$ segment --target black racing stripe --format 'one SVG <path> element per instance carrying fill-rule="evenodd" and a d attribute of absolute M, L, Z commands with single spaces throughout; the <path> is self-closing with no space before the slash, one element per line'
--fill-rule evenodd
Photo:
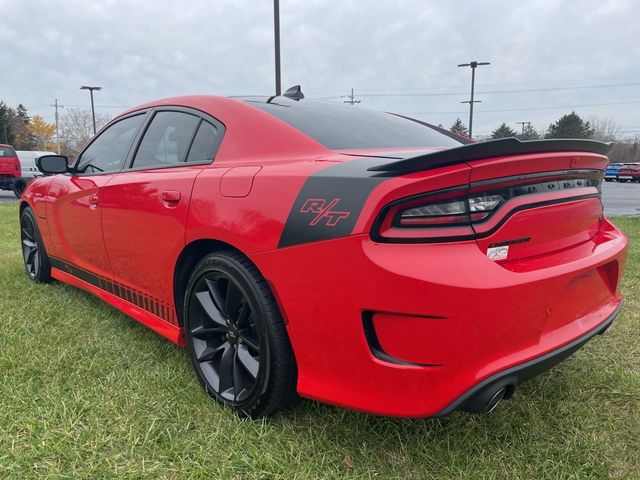
<path fill-rule="evenodd" d="M 145 310 L 175 325 L 175 320 L 171 307 L 163 303 L 158 299 L 142 294 L 142 293 L 106 278 L 97 275 L 63 260 L 50 256 L 49 260 L 52 267 L 65 272 L 89 284 L 114 295 L 136 305 Z"/>
<path fill-rule="evenodd" d="M 373 189 L 381 183 L 388 180 L 391 176 L 380 176 L 379 173 L 367 170 L 388 162 L 389 158 L 366 157 L 343 162 L 325 169 L 309 177 L 305 182 L 293 205 L 280 238 L 278 248 L 341 237 L 351 234 L 366 201 Z"/>

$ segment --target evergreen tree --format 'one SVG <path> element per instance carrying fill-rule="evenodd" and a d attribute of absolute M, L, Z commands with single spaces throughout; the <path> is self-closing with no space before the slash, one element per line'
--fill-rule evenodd
<path fill-rule="evenodd" d="M 455 122 L 453 124 L 450 129 L 451 132 L 465 136 L 469 137 L 468 136 L 469 133 L 467 128 L 462 122 L 460 118 L 457 118 Z"/>
<path fill-rule="evenodd" d="M 12 127 L 10 122 L 11 112 L 12 109 L 6 105 L 3 101 L 0 101 L 0 142 L 6 144 L 13 144 L 14 140 L 14 135 L 11 127 Z"/>
<path fill-rule="evenodd" d="M 516 137 L 516 132 L 510 127 L 503 122 L 500 126 L 493 131 L 491 135 L 491 139 L 495 139 L 511 137 Z"/>
<path fill-rule="evenodd" d="M 592 138 L 595 132 L 590 122 L 586 122 L 578 115 L 574 112 L 563 116 L 557 121 L 550 125 L 545 138 Z"/>
<path fill-rule="evenodd" d="M 517 135 L 517 138 L 521 140 L 535 140 L 540 138 L 540 135 L 535 129 L 531 123 L 526 123 L 523 132 Z"/>
<path fill-rule="evenodd" d="M 31 120 L 25 107 L 20 103 L 15 110 L 11 109 L 12 114 L 10 120 L 14 137 L 14 142 L 13 146 L 17 149 L 22 150 L 30 150 L 35 148 L 35 143 L 34 138 L 29 129 L 29 124 Z"/>

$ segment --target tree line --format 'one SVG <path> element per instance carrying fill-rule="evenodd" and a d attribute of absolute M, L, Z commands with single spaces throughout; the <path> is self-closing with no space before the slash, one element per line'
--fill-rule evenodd
<path fill-rule="evenodd" d="M 564 115 L 555 122 L 550 125 L 547 130 L 543 133 L 538 132 L 531 122 L 525 122 L 522 131 L 518 132 L 504 122 L 492 131 L 489 137 L 481 139 L 495 139 L 513 137 L 523 140 L 534 140 L 542 138 L 550 139 L 557 138 L 582 138 L 586 139 L 595 138 L 599 133 L 591 122 L 583 120 L 580 116 L 574 112 Z M 468 136 L 468 129 L 459 118 L 450 126 L 450 131 L 461 135 Z"/>
<path fill-rule="evenodd" d="M 564 115 L 550 125 L 545 132 L 536 130 L 532 123 L 526 122 L 520 132 L 511 127 L 504 122 L 494 129 L 490 135 L 478 138 L 479 141 L 486 140 L 513 137 L 523 140 L 570 138 L 593 139 L 605 142 L 615 142 L 614 146 L 608 155 L 611 161 L 625 163 L 640 162 L 640 150 L 638 138 L 632 139 L 620 139 L 620 128 L 610 119 L 601 120 L 596 118 L 591 121 L 583 120 L 574 110 L 570 113 Z M 468 130 L 459 117 L 450 127 L 450 131 L 468 137 Z"/>
<path fill-rule="evenodd" d="M 80 108 L 65 108 L 59 118 L 58 139 L 56 137 L 56 128 L 55 123 L 46 122 L 42 116 L 38 115 L 30 116 L 25 106 L 20 104 L 15 108 L 8 106 L 4 101 L 0 101 L 0 143 L 10 144 L 17 150 L 31 150 L 52 151 L 56 152 L 59 146 L 61 153 L 70 157 L 75 156 L 78 151 L 91 137 L 93 133 L 93 126 L 91 112 Z M 96 113 L 96 125 L 99 129 L 109 121 L 109 117 L 103 114 Z"/>

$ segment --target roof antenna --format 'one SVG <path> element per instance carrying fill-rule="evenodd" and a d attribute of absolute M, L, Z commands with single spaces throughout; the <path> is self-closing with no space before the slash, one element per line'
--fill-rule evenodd
<path fill-rule="evenodd" d="M 296 85 L 286 90 L 283 96 L 290 98 L 297 101 L 302 99 L 305 98 L 305 97 L 301 90 L 301 86 L 300 85 Z"/>

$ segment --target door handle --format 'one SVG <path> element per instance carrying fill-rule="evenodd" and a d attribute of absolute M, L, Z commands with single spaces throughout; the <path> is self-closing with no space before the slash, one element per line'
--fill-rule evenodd
<path fill-rule="evenodd" d="M 99 198 L 97 194 L 93 194 L 89 196 L 89 200 L 88 198 L 90 208 L 95 209 L 97 208 L 99 202 Z"/>
<path fill-rule="evenodd" d="M 176 206 L 178 202 L 179 202 L 181 197 L 181 193 L 178 191 L 163 191 L 161 195 L 164 204 L 171 207 Z"/>

